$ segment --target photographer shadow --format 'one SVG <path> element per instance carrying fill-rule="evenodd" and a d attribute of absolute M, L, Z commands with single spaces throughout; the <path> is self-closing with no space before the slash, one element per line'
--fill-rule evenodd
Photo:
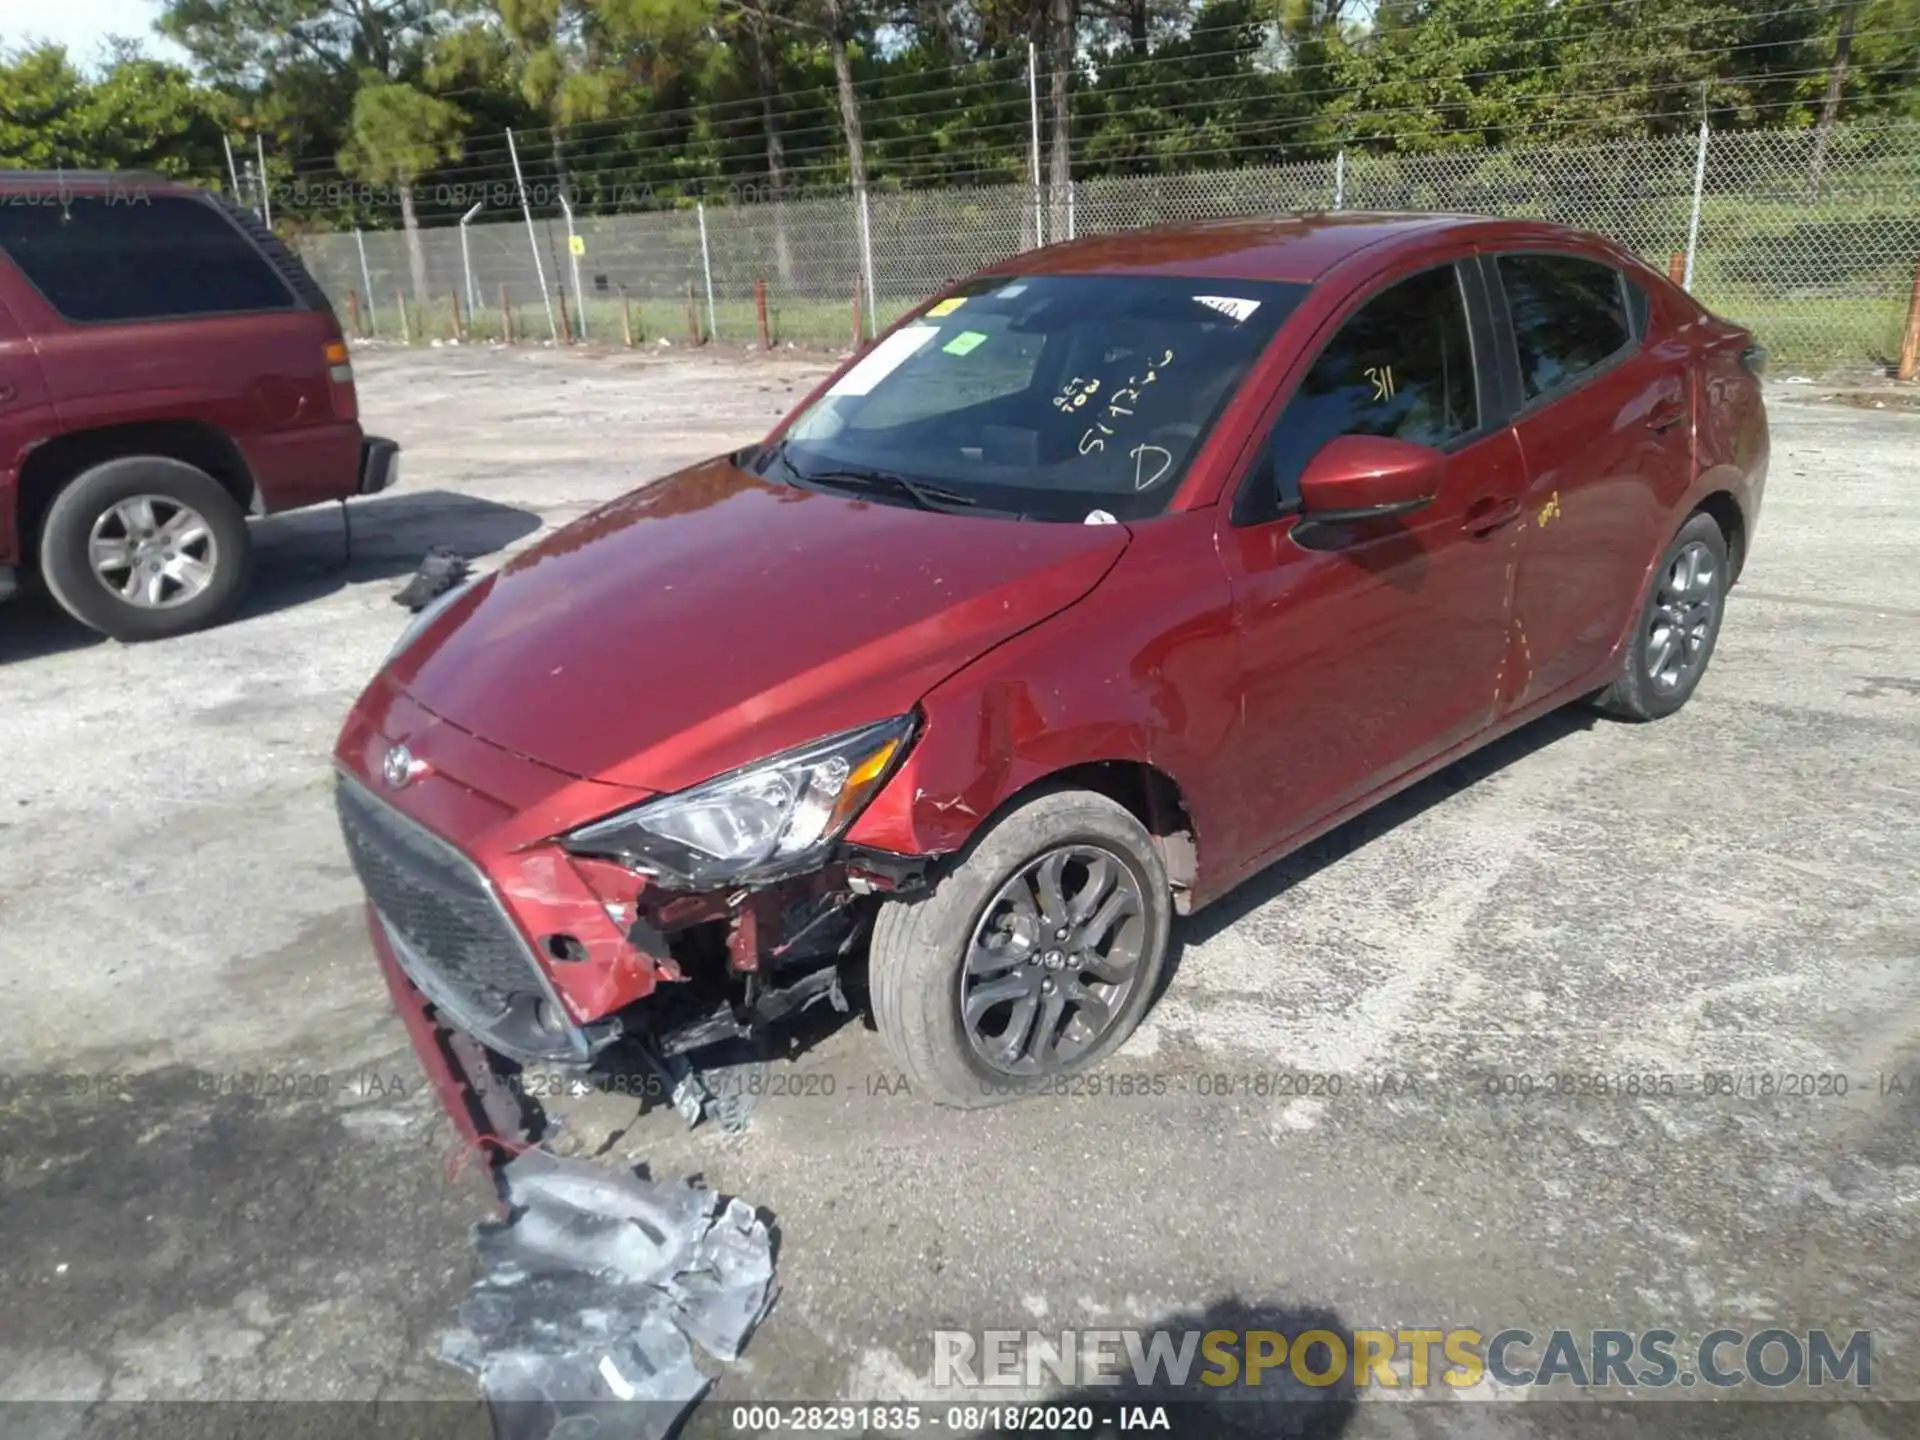
<path fill-rule="evenodd" d="M 1330 1440 L 1344 1433 L 1354 1417 L 1356 1402 L 1351 1377 L 1351 1355 L 1335 1355 L 1322 1340 L 1307 1344 L 1300 1370 L 1311 1376 L 1328 1376 L 1338 1358 L 1346 1361 L 1328 1384 L 1312 1385 L 1299 1378 L 1292 1363 L 1296 1339 L 1313 1331 L 1327 1331 L 1345 1347 L 1350 1336 L 1339 1316 L 1331 1310 L 1227 1298 L 1201 1311 L 1176 1312 L 1139 1328 L 1143 1343 L 1149 1346 L 1158 1331 L 1178 1350 L 1190 1332 L 1199 1338 L 1220 1330 L 1235 1337 L 1225 1348 L 1236 1360 L 1231 1370 L 1209 1359 L 1197 1339 L 1184 1376 L 1171 1377 L 1163 1365 L 1142 1377 L 1123 1364 L 1116 1384 L 1082 1385 L 1041 1402 L 1045 1409 L 1088 1407 L 1094 1411 L 1100 1436 L 1117 1433 L 1111 1419 L 1116 1412 L 1145 1412 L 1120 1421 L 1125 1428 L 1147 1431 L 1162 1409 L 1167 1423 L 1160 1432 L 1183 1436 L 1258 1437 L 1262 1440 Z M 1275 1344 L 1272 1353 L 1286 1358 L 1265 1368 L 1249 1383 L 1246 1361 L 1251 1344 L 1246 1337 L 1263 1333 L 1286 1337 L 1284 1352 Z M 1006 1427 L 975 1432 L 974 1440 L 996 1440 L 1033 1431 Z"/>

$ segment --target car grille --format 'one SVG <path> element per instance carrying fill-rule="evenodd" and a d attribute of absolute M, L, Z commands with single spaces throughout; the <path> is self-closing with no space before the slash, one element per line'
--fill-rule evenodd
<path fill-rule="evenodd" d="M 449 989 L 474 1020 L 485 1022 L 503 1015 L 514 996 L 541 995 L 546 990 L 533 960 L 474 864 L 456 849 L 343 777 L 336 781 L 335 800 L 349 855 L 370 900 L 410 953 L 407 958 L 432 970 L 430 989 Z"/>

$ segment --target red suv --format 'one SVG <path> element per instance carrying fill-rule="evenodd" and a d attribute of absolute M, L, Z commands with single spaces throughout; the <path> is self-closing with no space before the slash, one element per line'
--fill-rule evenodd
<path fill-rule="evenodd" d="M 381 490 L 395 477 L 397 446 L 362 434 L 347 347 L 327 299 L 295 256 L 252 216 L 201 190 L 137 174 L 0 172 L 0 600 L 15 592 L 23 569 L 36 570 L 61 605 L 83 623 L 120 640 L 140 640 L 181 633 L 224 618 L 243 593 L 251 560 L 247 517 Z"/>
<path fill-rule="evenodd" d="M 1508 730 L 1576 699 L 1640 720 L 1676 711 L 1700 683 L 1760 508 L 1769 447 L 1754 342 L 1613 244 L 1555 227 L 1457 217 L 1346 215 L 1206 225 L 1075 242 L 1016 257 L 924 306 L 817 390 L 763 443 L 695 467 L 609 504 L 421 615 L 352 712 L 337 747 L 339 816 L 370 903 L 373 943 L 427 1065 L 461 1104 L 476 1063 L 610 1068 L 624 1051 L 668 1061 L 838 994 L 864 952 L 873 1019 L 911 1081 L 937 1100 L 969 1106 L 1037 1089 L 1112 1052 L 1140 1020 L 1163 977 L 1171 924 L 1294 848 Z"/>

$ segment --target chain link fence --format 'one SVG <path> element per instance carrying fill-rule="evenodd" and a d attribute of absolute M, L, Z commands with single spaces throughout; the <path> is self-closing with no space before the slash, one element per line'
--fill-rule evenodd
<path fill-rule="evenodd" d="M 1664 271 L 1676 255 L 1703 304 L 1754 329 L 1782 367 L 1813 370 L 1889 364 L 1897 353 L 1920 250 L 1920 125 L 1835 128 L 1823 146 L 1813 130 L 1738 132 L 1578 146 L 1521 146 L 1408 155 L 1344 152 L 1329 161 L 1159 176 L 1099 178 L 1073 184 L 1064 204 L 1046 202 L 1024 186 L 844 194 L 577 219 L 578 256 L 564 219 L 494 219 L 467 227 L 422 231 L 426 291 L 413 294 L 405 235 L 396 231 L 312 235 L 299 248 L 320 282 L 366 334 L 418 340 L 455 335 L 549 339 L 567 332 L 633 344 L 684 343 L 703 335 L 746 344 L 757 340 L 756 285 L 763 285 L 772 342 L 848 343 L 862 314 L 869 333 L 944 284 L 1041 241 L 1180 222 L 1312 210 L 1430 210 L 1544 219 L 1611 236 Z"/>

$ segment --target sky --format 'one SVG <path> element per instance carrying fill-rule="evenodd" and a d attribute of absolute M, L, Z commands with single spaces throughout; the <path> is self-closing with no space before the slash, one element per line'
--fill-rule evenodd
<path fill-rule="evenodd" d="M 51 40 L 65 45 L 74 61 L 88 66 L 100 60 L 105 36 L 116 33 L 139 39 L 148 54 L 177 61 L 185 60 L 181 50 L 151 32 L 159 7 L 154 0 L 0 0 L 0 48 L 12 49 L 29 40 Z"/>

